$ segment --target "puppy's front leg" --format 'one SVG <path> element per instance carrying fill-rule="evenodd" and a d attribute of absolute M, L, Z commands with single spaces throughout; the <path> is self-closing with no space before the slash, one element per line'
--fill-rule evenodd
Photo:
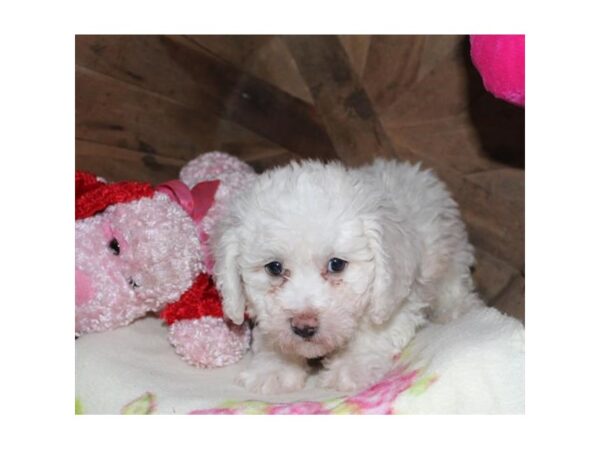
<path fill-rule="evenodd" d="M 350 392 L 367 387 L 382 378 L 392 367 L 393 361 L 392 359 L 393 353 L 380 350 L 376 353 L 366 351 L 366 349 L 348 349 L 338 354 L 333 356 L 324 361 L 324 370 L 320 373 L 318 382 L 320 386 L 346 392 Z"/>
<path fill-rule="evenodd" d="M 255 340 L 253 343 L 253 354 L 248 367 L 237 376 L 236 381 L 247 389 L 254 392 L 265 394 L 270 394 L 296 391 L 304 387 L 308 372 L 304 359 L 282 354 L 265 343 L 260 335 L 255 335 Z"/>
<path fill-rule="evenodd" d="M 416 325 L 415 321 L 400 318 L 395 321 L 400 325 L 392 334 L 387 330 L 364 330 L 360 333 L 344 348 L 334 353 L 323 361 L 324 370 L 319 374 L 318 384 L 323 387 L 349 392 L 368 387 L 381 379 L 393 366 L 393 357 L 402 350 L 414 335 Z"/>

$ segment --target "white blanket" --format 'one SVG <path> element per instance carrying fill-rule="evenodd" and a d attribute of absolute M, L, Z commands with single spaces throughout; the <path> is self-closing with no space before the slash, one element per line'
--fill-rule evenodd
<path fill-rule="evenodd" d="M 264 396 L 248 392 L 233 383 L 234 375 L 247 363 L 248 357 L 235 365 L 219 369 L 199 369 L 188 365 L 176 355 L 167 340 L 167 330 L 158 319 L 144 318 L 127 327 L 103 333 L 83 336 L 76 341 L 76 412 L 86 414 L 118 414 L 123 413 L 146 414 L 346 414 L 481 413 L 524 414 L 524 329 L 520 322 L 491 308 L 474 311 L 449 324 L 428 326 L 420 331 L 410 345 L 396 357 L 395 367 L 384 379 L 362 392 L 347 394 L 316 388 L 310 376 L 306 388 L 294 394 Z"/>

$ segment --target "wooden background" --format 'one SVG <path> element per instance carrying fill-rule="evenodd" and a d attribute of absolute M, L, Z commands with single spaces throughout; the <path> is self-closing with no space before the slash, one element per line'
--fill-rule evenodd
<path fill-rule="evenodd" d="M 378 156 L 421 162 L 432 168 L 446 182 L 460 206 L 479 261 L 473 272 L 482 295 L 488 303 L 524 321 L 524 111 L 495 99 L 485 91 L 469 57 L 468 37 L 461 36 L 76 36 L 76 168 L 92 171 L 111 180 L 134 179 L 156 183 L 177 177 L 180 166 L 202 152 L 221 149 L 246 161 L 259 171 L 300 158 L 340 159 L 350 165 L 358 165 Z"/>

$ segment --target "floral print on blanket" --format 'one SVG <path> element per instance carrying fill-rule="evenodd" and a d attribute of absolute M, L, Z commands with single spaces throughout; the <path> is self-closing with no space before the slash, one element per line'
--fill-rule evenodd
<path fill-rule="evenodd" d="M 134 400 L 125 405 L 121 410 L 121 414 L 130 415 L 145 415 L 152 414 L 156 408 L 156 404 L 155 395 L 149 392 L 147 392 L 142 395 Z"/>
<path fill-rule="evenodd" d="M 253 400 L 239 401 L 228 400 L 224 402 L 217 407 L 193 410 L 188 414 L 201 415 L 229 415 L 252 414 L 266 415 L 301 414 L 307 415 L 340 414 L 400 414 L 404 411 L 395 409 L 395 405 L 400 396 L 418 396 L 428 391 L 429 387 L 439 379 L 438 375 L 428 371 L 427 367 L 413 368 L 414 361 L 410 361 L 410 348 L 406 348 L 401 354 L 393 356 L 397 367 L 387 374 L 385 378 L 368 388 L 354 395 L 336 397 L 322 401 L 302 401 L 286 403 L 277 403 Z M 157 410 L 156 393 L 146 392 L 121 408 L 121 414 L 154 414 Z M 84 414 L 80 399 L 76 397 L 76 414 Z"/>
<path fill-rule="evenodd" d="M 398 368 L 387 375 L 383 380 L 355 395 L 331 399 L 319 402 L 315 401 L 309 401 L 286 403 L 273 403 L 258 401 L 226 402 L 219 407 L 192 411 L 189 414 L 393 414 L 399 412 L 394 410 L 393 405 L 398 396 L 406 391 L 407 395 L 419 395 L 426 391 L 438 378 L 434 375 L 422 376 L 421 371 L 417 370 L 408 371 L 403 368 Z"/>

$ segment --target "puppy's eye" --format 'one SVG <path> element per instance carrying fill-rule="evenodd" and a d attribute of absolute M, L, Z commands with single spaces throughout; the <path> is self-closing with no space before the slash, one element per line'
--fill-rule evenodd
<path fill-rule="evenodd" d="M 283 268 L 282 264 L 278 261 L 272 261 L 264 266 L 267 273 L 273 276 L 281 276 L 283 272 Z"/>
<path fill-rule="evenodd" d="M 114 238 L 109 242 L 108 246 L 114 255 L 119 255 L 120 253 L 120 248 L 118 240 L 115 238 Z"/>
<path fill-rule="evenodd" d="M 347 261 L 337 258 L 333 258 L 329 260 L 327 268 L 329 272 L 336 273 L 342 272 L 345 268 L 347 264 Z"/>

